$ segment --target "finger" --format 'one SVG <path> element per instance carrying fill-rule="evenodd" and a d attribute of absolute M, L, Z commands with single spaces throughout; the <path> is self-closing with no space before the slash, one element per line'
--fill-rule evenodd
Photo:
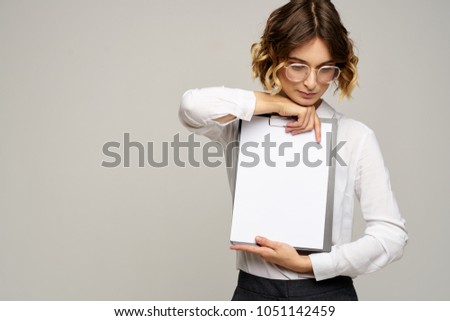
<path fill-rule="evenodd" d="M 304 126 L 300 128 L 293 128 L 288 131 L 293 135 L 296 135 L 314 130 L 315 130 L 315 137 L 317 142 L 320 143 L 321 139 L 321 124 L 320 120 L 316 114 L 309 119 L 308 123 Z"/>
<path fill-rule="evenodd" d="M 292 130 L 291 133 L 293 135 L 297 135 L 305 132 L 304 130 L 294 129 L 296 130 Z"/>
<path fill-rule="evenodd" d="M 315 120 L 314 127 L 317 144 L 318 142 L 320 145 L 321 139 L 321 123 L 319 118 L 316 113 L 315 118 Z"/>
<path fill-rule="evenodd" d="M 297 120 L 298 121 L 294 122 L 294 126 L 296 127 L 300 127 L 303 126 L 304 120 L 304 116 L 298 116 Z"/>
<path fill-rule="evenodd" d="M 259 255 L 265 255 L 269 254 L 267 252 L 272 250 L 266 247 L 253 246 L 249 245 L 233 245 L 229 247 L 232 250 L 242 251 Z"/>
<path fill-rule="evenodd" d="M 305 116 L 305 121 L 303 123 L 303 128 L 301 129 L 306 129 L 311 128 L 312 130 L 312 126 L 311 121 L 314 120 L 314 108 L 308 108 L 308 109 Z"/>
<path fill-rule="evenodd" d="M 272 249 L 276 249 L 278 247 L 279 243 L 280 242 L 273 241 L 261 236 L 257 236 L 255 239 L 257 244 L 263 247 L 267 247 Z"/>
<path fill-rule="evenodd" d="M 296 122 L 290 122 L 286 123 L 286 128 L 290 128 L 295 127 L 295 125 L 298 123 Z"/>
<path fill-rule="evenodd" d="M 285 132 L 288 133 L 294 134 L 294 132 L 297 133 L 302 131 L 302 128 L 296 123 L 294 123 L 298 125 L 297 126 L 287 127 L 286 125 L 285 130 Z"/>
<path fill-rule="evenodd" d="M 303 115 L 299 116 L 298 115 L 298 120 L 299 121 L 295 122 L 295 127 L 298 129 L 303 129 L 307 126 L 309 119 L 309 109 Z"/>
<path fill-rule="evenodd" d="M 311 116 L 308 121 L 308 122 L 304 128 L 305 131 L 309 131 L 313 130 L 315 125 L 315 121 L 316 121 L 314 116 Z"/>
<path fill-rule="evenodd" d="M 315 113 L 313 108 L 309 108 L 307 114 L 305 118 L 305 121 L 301 129 L 306 131 L 310 131 L 312 130 L 314 125 L 315 117 L 314 118 Z"/>
<path fill-rule="evenodd" d="M 298 116 L 299 121 L 298 123 L 298 127 L 301 127 L 299 128 L 303 129 L 307 126 L 310 119 L 311 118 L 312 108 L 308 107 L 303 114 Z M 301 118 L 301 122 L 300 120 Z"/>
<path fill-rule="evenodd" d="M 304 133 L 311 131 L 312 130 L 304 129 L 300 129 L 297 128 L 293 129 L 289 132 L 293 135 L 296 135 Z"/>
<path fill-rule="evenodd" d="M 289 132 L 293 130 L 299 130 L 301 127 L 299 123 L 297 122 L 293 122 L 295 123 L 290 123 L 286 125 L 286 129 L 288 133 Z"/>
<path fill-rule="evenodd" d="M 287 129 L 288 128 L 295 129 L 300 129 L 304 127 L 307 122 L 306 120 L 302 120 L 302 121 L 291 122 L 286 124 Z"/>

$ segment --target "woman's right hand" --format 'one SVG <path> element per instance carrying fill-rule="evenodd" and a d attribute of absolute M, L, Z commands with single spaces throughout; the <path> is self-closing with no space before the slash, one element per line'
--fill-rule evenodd
<path fill-rule="evenodd" d="M 319 144 L 321 140 L 321 123 L 314 106 L 300 106 L 288 98 L 278 95 L 272 95 L 260 92 L 255 92 L 256 100 L 255 115 L 274 112 L 279 114 L 280 116 L 293 117 L 297 119 L 296 121 L 290 122 L 286 125 L 286 132 L 295 135 L 313 130 L 314 128 L 316 140 Z"/>
<path fill-rule="evenodd" d="M 292 103 L 295 105 L 288 104 L 284 105 L 280 108 L 279 115 L 284 116 L 292 116 L 297 118 L 297 121 L 289 122 L 286 126 L 286 132 L 295 135 L 313 130 L 314 129 L 317 143 L 320 143 L 321 139 L 321 125 L 320 120 L 316 112 L 316 108 L 313 106 L 305 107 Z"/>

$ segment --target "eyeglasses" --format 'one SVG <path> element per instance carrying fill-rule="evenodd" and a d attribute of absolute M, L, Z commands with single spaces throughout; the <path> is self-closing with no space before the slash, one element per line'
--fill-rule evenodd
<path fill-rule="evenodd" d="M 323 84 L 328 85 L 339 77 L 340 73 L 340 69 L 336 66 L 323 66 L 318 69 L 312 68 L 307 65 L 299 63 L 292 63 L 285 66 L 287 79 L 293 82 L 302 82 L 308 78 L 313 69 L 316 73 L 316 78 L 317 82 Z"/>

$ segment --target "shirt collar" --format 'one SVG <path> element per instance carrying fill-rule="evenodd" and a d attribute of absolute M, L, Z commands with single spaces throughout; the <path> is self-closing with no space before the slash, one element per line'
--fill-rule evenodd
<path fill-rule="evenodd" d="M 338 116 L 335 114 L 337 114 L 334 108 L 333 108 L 324 100 L 323 99 L 321 103 L 319 106 L 316 110 L 316 112 L 320 119 L 321 118 L 332 118 Z"/>

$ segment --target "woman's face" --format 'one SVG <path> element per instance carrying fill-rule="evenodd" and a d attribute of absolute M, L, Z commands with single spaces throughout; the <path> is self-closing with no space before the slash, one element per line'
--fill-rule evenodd
<path fill-rule="evenodd" d="M 286 96 L 298 104 L 304 106 L 314 106 L 318 107 L 321 101 L 320 98 L 325 93 L 329 86 L 329 84 L 322 84 L 317 82 L 317 70 L 321 67 L 327 65 L 334 65 L 335 63 L 325 43 L 322 39 L 316 38 L 311 41 L 292 50 L 289 56 L 288 63 L 300 63 L 308 65 L 312 70 L 309 75 L 304 81 L 298 82 L 291 82 L 286 76 L 286 68 L 283 68 L 278 71 L 278 77 L 282 85 L 282 90 L 281 94 Z"/>

